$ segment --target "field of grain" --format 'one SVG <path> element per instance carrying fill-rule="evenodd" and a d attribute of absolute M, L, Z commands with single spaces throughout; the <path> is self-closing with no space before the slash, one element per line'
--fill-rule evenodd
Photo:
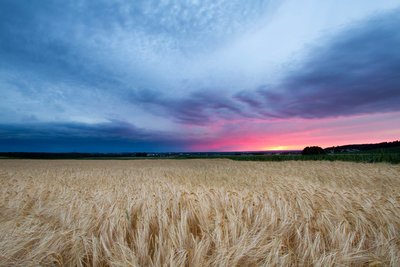
<path fill-rule="evenodd" d="M 313 265 L 318 266 L 352 265 L 357 266 L 400 266 L 400 165 L 338 162 L 240 162 L 221 160 L 208 160 L 63 161 L 19 160 L 0 160 L 0 266 L 66 265 L 71 266 L 295 266 Z"/>

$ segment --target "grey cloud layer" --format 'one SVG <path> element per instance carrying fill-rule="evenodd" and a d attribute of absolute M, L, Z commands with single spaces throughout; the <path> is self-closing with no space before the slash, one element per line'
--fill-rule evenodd
<path fill-rule="evenodd" d="M 164 116 L 170 116 L 178 122 L 186 124 L 205 125 L 219 118 L 227 118 L 240 115 L 245 117 L 245 113 L 237 105 L 233 100 L 211 90 L 206 90 L 198 91 L 184 98 L 175 98 L 156 91 L 148 90 L 139 90 L 129 96 L 133 104 L 141 105 L 145 108 L 148 108 L 149 112 L 153 112 L 157 114 L 164 114 Z"/>
<path fill-rule="evenodd" d="M 113 121 L 114 122 L 96 124 L 72 123 L 38 123 L 16 124 L 0 124 L 0 151 L 40 151 L 44 152 L 63 151 L 67 152 L 80 151 L 100 152 L 141 151 L 179 151 L 186 148 L 190 142 L 197 141 L 180 138 L 170 133 L 149 131 L 138 128 L 131 124 L 125 122 Z"/>

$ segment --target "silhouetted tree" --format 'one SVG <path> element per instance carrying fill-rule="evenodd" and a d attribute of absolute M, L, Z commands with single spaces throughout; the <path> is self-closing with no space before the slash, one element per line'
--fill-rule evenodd
<path fill-rule="evenodd" d="M 318 146 L 308 146 L 310 147 L 305 147 L 302 152 L 302 155 L 319 155 L 327 153 L 320 147 Z"/>

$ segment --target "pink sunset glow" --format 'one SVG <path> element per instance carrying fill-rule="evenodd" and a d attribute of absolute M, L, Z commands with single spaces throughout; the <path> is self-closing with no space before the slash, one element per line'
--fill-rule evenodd
<path fill-rule="evenodd" d="M 348 144 L 369 143 L 373 143 L 382 142 L 390 140 L 397 140 L 400 135 L 400 126 L 394 129 L 392 125 L 400 125 L 400 112 L 390 113 L 321 119 L 288 119 L 263 121 L 257 120 L 246 120 L 234 122 L 242 127 L 234 128 L 230 127 L 229 123 L 225 124 L 220 123 L 220 129 L 213 128 L 213 132 L 218 132 L 217 136 L 205 140 L 204 143 L 199 142 L 190 147 L 191 150 L 198 151 L 243 151 L 278 150 L 301 150 L 306 146 L 315 145 L 326 147 Z"/>

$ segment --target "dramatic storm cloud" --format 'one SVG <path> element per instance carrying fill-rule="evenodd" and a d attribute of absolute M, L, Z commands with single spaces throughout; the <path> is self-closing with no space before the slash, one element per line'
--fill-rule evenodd
<path fill-rule="evenodd" d="M 334 36 L 326 42 L 315 47 L 309 54 L 301 65 L 287 75 L 274 93 L 267 89 L 260 89 L 257 93 L 265 97 L 266 103 L 277 116 L 288 117 L 294 116 L 303 117 L 328 117 L 340 115 L 367 114 L 367 113 L 400 111 L 400 55 L 399 51 L 400 39 L 400 9 L 387 14 L 376 16 L 353 26 Z"/>
<path fill-rule="evenodd" d="M 346 143 L 389 141 L 400 137 L 400 36 L 400 4 L 396 1 L 293 1 L 263 0 L 246 2 L 237 0 L 187 1 L 64 1 L 43 0 L 39 3 L 19 0 L 3 0 L 0 4 L 0 151 L 151 151 L 297 149 L 307 145 L 334 145 Z"/>

